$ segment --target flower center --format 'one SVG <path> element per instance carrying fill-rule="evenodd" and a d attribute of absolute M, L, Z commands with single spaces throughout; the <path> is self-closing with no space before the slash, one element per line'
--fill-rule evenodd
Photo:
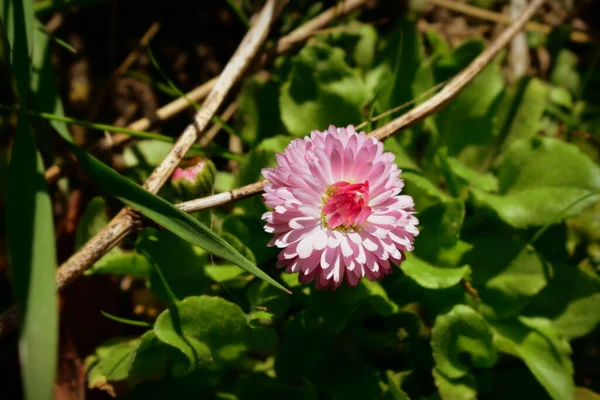
<path fill-rule="evenodd" d="M 371 215 L 372 211 L 368 204 L 369 200 L 369 186 L 368 181 L 361 183 L 350 183 L 346 181 L 339 181 L 330 186 L 327 191 L 327 197 L 324 205 L 322 209 L 322 216 L 328 227 L 332 229 L 343 229 L 354 228 L 363 224 L 368 218 Z"/>

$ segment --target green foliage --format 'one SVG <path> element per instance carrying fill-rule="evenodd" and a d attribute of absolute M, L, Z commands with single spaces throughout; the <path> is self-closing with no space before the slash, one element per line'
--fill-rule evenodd
<path fill-rule="evenodd" d="M 552 58 L 548 80 L 531 76 L 510 84 L 504 78 L 504 57 L 498 57 L 441 111 L 399 133 L 384 144 L 402 170 L 403 192 L 414 198 L 420 230 L 414 249 L 391 275 L 375 283 L 364 279 L 356 286 L 323 293 L 276 268 L 278 249 L 267 246 L 272 236 L 264 232 L 262 214 L 267 210 L 260 196 L 188 216 L 172 205 L 176 198 L 167 185 L 158 197 L 137 186 L 166 155 L 177 132 L 151 135 L 124 150 L 122 175 L 72 144 L 55 80 L 47 36 L 33 29 L 33 36 L 10 36 L 36 23 L 28 17 L 21 27 L 5 24 L 8 42 L 36 43 L 33 53 L 28 46 L 11 48 L 10 62 L 35 66 L 12 71 L 21 104 L 10 170 L 7 221 L 16 300 L 27 305 L 21 340 L 37 350 L 21 356 L 26 394 L 48 392 L 56 363 L 55 262 L 51 202 L 42 179 L 43 165 L 35 146 L 47 123 L 28 124 L 26 109 L 45 117 L 78 159 L 84 174 L 96 188 L 140 212 L 132 217 L 157 224 L 137 230 L 127 242 L 104 255 L 87 273 L 123 276 L 150 303 L 156 314 L 142 317 L 118 313 L 111 323 L 137 321 L 136 327 L 127 326 L 129 338 L 112 338 L 99 346 L 86 360 L 88 386 L 125 398 L 311 399 L 431 399 L 522 398 L 585 399 L 598 397 L 590 390 L 574 387 L 588 376 L 577 377 L 577 370 L 592 352 L 600 321 L 600 243 L 599 228 L 600 152 L 589 138 L 600 138 L 600 117 L 594 71 L 581 74 L 582 60 L 567 47 L 566 32 L 556 31 L 546 42 Z M 401 17 L 391 26 L 360 22 L 352 16 L 337 21 L 341 26 L 315 34 L 301 49 L 277 58 L 275 67 L 244 79 L 237 100 L 239 108 L 233 123 L 243 143 L 242 153 L 234 155 L 214 145 L 208 151 L 236 161 L 229 165 L 218 160 L 214 191 L 218 194 L 262 179 L 261 169 L 276 166 L 276 153 L 313 130 L 365 122 L 367 131 L 380 126 L 425 100 L 421 95 L 456 75 L 484 49 L 483 41 L 469 40 L 453 48 L 435 31 L 420 32 L 413 20 Z M 74 250 L 79 249 L 109 222 L 114 203 L 91 195 L 78 222 Z M 299 13 L 283 11 L 280 29 L 287 32 L 323 8 L 323 2 L 302 2 L 290 6 Z M 83 5 L 87 1 L 37 2 L 37 10 Z M 31 247 L 30 268 L 16 269 Z M 404 110 L 373 120 L 377 115 L 404 104 Z M 234 2 L 241 13 L 251 10 L 249 2 Z M 32 321 L 49 329 L 34 331 Z"/>

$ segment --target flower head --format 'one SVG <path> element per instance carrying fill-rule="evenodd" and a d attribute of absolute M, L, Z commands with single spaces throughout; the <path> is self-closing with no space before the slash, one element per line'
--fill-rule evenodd
<path fill-rule="evenodd" d="M 363 276 L 373 281 L 391 273 L 391 263 L 398 264 L 403 261 L 405 251 L 412 251 L 414 239 L 418 232 L 412 196 L 400 195 L 404 182 L 399 179 L 400 171 L 394 163 L 394 154 L 383 152 L 383 144 L 374 138 L 368 138 L 364 132 L 357 133 L 352 125 L 346 128 L 331 127 L 326 131 L 313 131 L 310 136 L 292 141 L 283 153 L 277 154 L 278 165 L 274 168 L 263 169 L 262 173 L 270 182 L 265 185 L 264 202 L 273 209 L 263 215 L 266 231 L 275 234 L 269 245 L 283 248 L 278 257 L 278 265 L 290 273 L 299 272 L 299 281 L 306 284 L 316 278 L 316 289 L 337 289 L 345 279 L 350 286 L 356 285 Z"/>
<path fill-rule="evenodd" d="M 214 165 L 210 160 L 198 157 L 194 157 L 182 161 L 182 167 L 178 167 L 174 172 L 171 179 L 171 184 L 177 195 L 183 200 L 188 200 L 197 197 L 201 197 L 211 193 L 216 173 L 216 169 Z"/>

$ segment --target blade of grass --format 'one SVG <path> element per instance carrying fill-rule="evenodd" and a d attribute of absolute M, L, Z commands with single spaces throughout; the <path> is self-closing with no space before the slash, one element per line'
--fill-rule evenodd
<path fill-rule="evenodd" d="M 150 327 L 152 326 L 149 322 L 133 320 L 116 316 L 101 310 L 101 314 L 105 317 L 114 321 L 128 325 L 134 326 L 145 327 Z"/>
<path fill-rule="evenodd" d="M 156 195 L 133 183 L 92 156 L 73 146 L 72 149 L 76 154 L 83 168 L 104 191 L 128 205 L 138 210 L 144 215 L 185 240 L 235 264 L 241 268 L 262 279 L 282 290 L 288 292 L 284 287 L 257 267 L 242 255 L 223 239 L 197 220 Z"/>
<path fill-rule="evenodd" d="M 51 40 L 56 43 L 70 52 L 74 54 L 77 54 L 77 52 L 73 47 L 63 40 L 52 34 L 48 32 L 45 28 L 39 26 L 38 25 L 37 30 L 43 33 Z"/>
<path fill-rule="evenodd" d="M 80 120 L 65 116 L 60 114 L 56 114 L 45 112 L 39 112 L 28 110 L 25 112 L 30 116 L 42 119 L 81 126 L 96 130 L 100 132 L 106 132 L 125 133 L 133 137 L 143 139 L 156 140 L 169 143 L 176 143 L 176 138 L 150 132 L 138 131 L 126 128 L 111 125 Z M 239 161 L 243 161 L 244 157 L 240 155 L 232 153 L 225 149 L 216 145 L 211 145 L 205 148 L 197 145 L 193 145 L 192 150 L 199 154 L 203 155 L 210 154 L 222 157 L 229 160 Z M 0 105 L 0 110 L 11 111 L 15 111 L 19 112 L 19 109 L 3 105 Z"/>
<path fill-rule="evenodd" d="M 24 108 L 19 113 L 8 171 L 6 202 L 6 227 L 10 264 L 21 323 L 19 339 L 19 356 L 25 399 L 51 399 L 53 394 L 58 352 L 58 313 L 56 288 L 54 278 L 56 261 L 52 203 L 45 184 L 43 162 L 37 148 L 25 108 L 29 100 L 31 61 L 35 44 L 41 34 L 34 32 L 33 0 L 8 0 L 3 2 L 0 11 L 3 24 L 11 51 L 10 64 L 19 99 Z"/>

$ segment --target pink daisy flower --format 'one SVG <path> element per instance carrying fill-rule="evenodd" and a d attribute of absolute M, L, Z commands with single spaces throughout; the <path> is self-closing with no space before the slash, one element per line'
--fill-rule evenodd
<path fill-rule="evenodd" d="M 265 231 L 275 234 L 269 245 L 284 249 L 279 253 L 277 267 L 284 267 L 287 273 L 299 272 L 299 281 L 306 284 L 316 278 L 316 289 L 337 289 L 345 279 L 350 286 L 355 286 L 363 276 L 373 281 L 391 273 L 391 263 L 398 264 L 404 260 L 404 251 L 412 251 L 414 239 L 418 232 L 413 199 L 406 195 L 399 195 L 403 187 L 403 181 L 399 179 L 400 171 L 394 163 L 394 154 L 383 152 L 383 144 L 375 138 L 370 138 L 363 132 L 357 133 L 352 125 L 345 128 L 337 128 L 332 125 L 327 131 L 312 131 L 311 135 L 291 142 L 283 153 L 277 154 L 278 167 L 262 169 L 262 173 L 270 182 L 265 185 L 264 201 L 272 210 L 265 213 L 262 218 L 266 222 Z"/>

